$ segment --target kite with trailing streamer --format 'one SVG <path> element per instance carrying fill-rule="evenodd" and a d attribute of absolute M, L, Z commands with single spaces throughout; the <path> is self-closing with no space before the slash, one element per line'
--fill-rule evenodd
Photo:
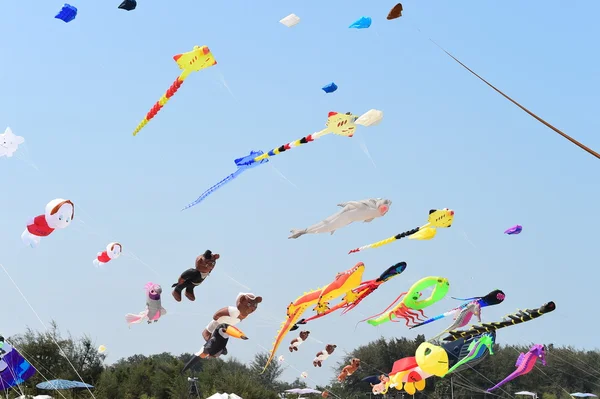
<path fill-rule="evenodd" d="M 471 329 L 462 331 L 450 331 L 448 336 L 443 339 L 445 341 L 454 341 L 463 338 L 468 338 L 488 332 L 496 331 L 496 330 L 514 325 L 520 324 L 542 316 L 555 310 L 556 306 L 554 302 L 551 301 L 543 305 L 537 309 L 532 309 L 520 310 L 515 313 L 507 315 L 504 320 L 499 322 L 485 323 L 473 326 Z"/>
<path fill-rule="evenodd" d="M 360 284 L 365 268 L 364 263 L 360 262 L 348 270 L 337 274 L 334 281 L 322 288 L 305 293 L 299 297 L 287 307 L 287 318 L 281 325 L 274 342 L 266 363 L 261 373 L 264 373 L 274 357 L 281 343 L 286 335 L 296 324 L 304 312 L 310 307 L 314 305 L 314 310 L 319 314 L 326 312 L 329 308 L 329 301 L 348 293 Z"/>
<path fill-rule="evenodd" d="M 181 70 L 183 71 L 166 92 L 152 108 L 134 130 L 133 136 L 136 136 L 139 132 L 162 108 L 179 89 L 185 80 L 192 72 L 196 72 L 208 68 L 217 64 L 217 62 L 207 46 L 194 46 L 193 50 L 189 52 L 172 56 Z"/>
<path fill-rule="evenodd" d="M 373 326 L 378 326 L 388 321 L 399 322 L 393 319 L 404 319 L 406 326 L 410 327 L 418 322 L 422 321 L 421 317 L 425 317 L 422 309 L 437 303 L 445 297 L 449 289 L 449 283 L 447 278 L 430 276 L 423 278 L 412 285 L 408 291 L 400 294 L 384 311 L 359 322 L 366 321 Z M 428 298 L 421 299 L 422 292 L 429 288 L 433 288 L 431 293 Z M 402 298 L 403 298 L 397 305 L 396 303 Z"/>
<path fill-rule="evenodd" d="M 354 249 L 347 252 L 350 254 L 359 252 L 371 248 L 377 248 L 391 243 L 406 237 L 409 239 L 422 240 L 429 240 L 435 237 L 438 228 L 448 228 L 452 226 L 455 211 L 445 208 L 441 210 L 430 210 L 429 213 L 428 222 L 422 226 L 396 235 L 381 241 Z"/>
<path fill-rule="evenodd" d="M 312 142 L 326 135 L 331 134 L 347 137 L 353 137 L 356 130 L 356 121 L 361 118 L 348 112 L 345 114 L 340 114 L 336 112 L 329 112 L 325 129 L 272 149 L 266 153 L 262 151 L 251 151 L 249 155 L 234 160 L 237 170 L 214 185 L 204 192 L 194 201 L 181 210 L 185 210 L 194 206 L 205 200 L 211 194 L 240 175 L 247 170 L 268 162 L 269 158 L 304 144 Z M 375 110 L 370 110 L 371 113 Z"/>
<path fill-rule="evenodd" d="M 343 309 L 341 313 L 343 315 L 350 311 L 369 295 L 379 288 L 382 284 L 399 275 L 404 272 L 407 266 L 406 262 L 400 262 L 385 270 L 377 279 L 370 280 L 362 282 L 357 287 L 350 290 L 346 294 L 338 304 L 324 311 L 306 319 L 303 319 L 297 322 L 295 326 L 291 328 L 292 331 L 297 329 L 299 325 L 303 325 L 313 320 L 320 318 L 340 309 Z"/>

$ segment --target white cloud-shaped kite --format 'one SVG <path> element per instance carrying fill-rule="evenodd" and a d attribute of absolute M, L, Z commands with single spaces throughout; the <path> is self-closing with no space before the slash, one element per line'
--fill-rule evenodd
<path fill-rule="evenodd" d="M 17 150 L 19 145 L 25 142 L 24 137 L 14 135 L 14 134 L 10 128 L 11 127 L 7 127 L 4 133 L 0 135 L 0 157 L 4 156 L 11 157 Z"/>

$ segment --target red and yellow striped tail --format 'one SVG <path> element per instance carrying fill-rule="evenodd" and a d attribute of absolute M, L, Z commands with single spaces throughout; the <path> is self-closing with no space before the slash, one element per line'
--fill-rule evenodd
<path fill-rule="evenodd" d="M 133 132 L 133 136 L 136 136 L 139 132 L 163 107 L 169 100 L 178 90 L 184 82 L 180 75 L 173 83 L 165 93 L 155 104 L 150 110 L 145 117 L 139 124 Z"/>

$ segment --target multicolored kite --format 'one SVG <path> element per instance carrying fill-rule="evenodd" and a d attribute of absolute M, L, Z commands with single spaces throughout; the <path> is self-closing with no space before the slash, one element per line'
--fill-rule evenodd
<path fill-rule="evenodd" d="M 189 75 L 194 72 L 216 65 L 217 62 L 207 46 L 194 46 L 193 50 L 189 52 L 172 56 L 179 67 L 183 71 L 162 97 L 155 104 L 136 128 L 133 133 L 134 136 L 154 117 L 178 90 Z"/>
<path fill-rule="evenodd" d="M 436 228 L 450 228 L 453 222 L 454 211 L 445 208 L 441 210 L 430 210 L 429 213 L 428 223 L 420 227 L 398 234 L 394 236 L 378 242 L 354 249 L 348 252 L 349 254 L 356 253 L 369 248 L 377 248 L 403 238 L 408 237 L 409 239 L 424 240 L 429 240 L 435 237 L 437 232 Z"/>
<path fill-rule="evenodd" d="M 207 190 L 194 201 L 181 210 L 190 208 L 200 203 L 216 190 L 234 179 L 246 170 L 268 162 L 270 157 L 277 155 L 293 148 L 313 141 L 328 134 L 333 134 L 352 138 L 354 134 L 359 120 L 369 114 L 378 113 L 382 114 L 381 111 L 371 110 L 359 118 L 359 117 L 348 112 L 345 114 L 340 114 L 336 112 L 329 112 L 325 129 L 280 146 L 266 153 L 262 151 L 251 151 L 249 155 L 239 158 L 234 161 L 238 169 L 234 172 Z"/>
<path fill-rule="evenodd" d="M 0 391 L 4 391 L 14 386 L 21 384 L 25 381 L 33 376 L 36 372 L 35 368 L 27 361 L 24 358 L 19 352 L 6 342 L 4 338 L 0 335 Z"/>

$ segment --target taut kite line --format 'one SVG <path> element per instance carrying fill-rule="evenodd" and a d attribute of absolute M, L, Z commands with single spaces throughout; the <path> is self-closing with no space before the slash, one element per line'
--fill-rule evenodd
<path fill-rule="evenodd" d="M 599 153 L 584 145 L 536 115 L 504 93 L 468 67 L 447 51 L 434 41 L 432 39 L 428 39 L 459 64 L 490 87 L 507 99 L 531 116 L 552 130 L 587 152 L 600 159 L 600 153 Z"/>

